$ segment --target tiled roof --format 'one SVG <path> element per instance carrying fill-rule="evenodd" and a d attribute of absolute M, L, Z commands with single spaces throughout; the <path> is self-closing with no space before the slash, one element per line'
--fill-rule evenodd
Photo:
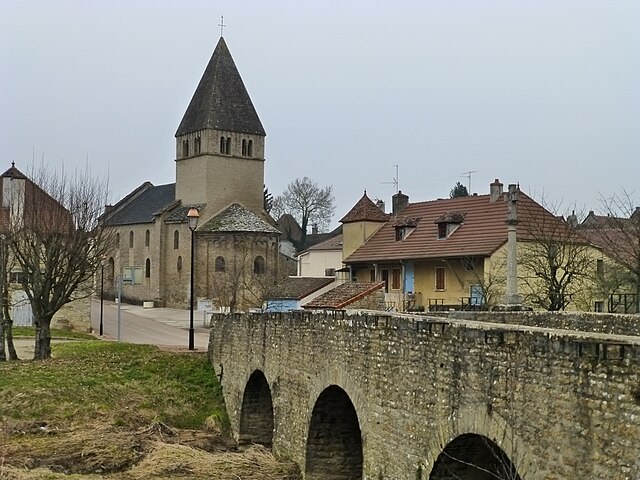
<path fill-rule="evenodd" d="M 266 136 L 266 134 L 225 42 L 221 37 L 208 64 L 177 130 L 176 136 L 182 135 L 205 129 L 213 129 Z"/>
<path fill-rule="evenodd" d="M 386 214 L 377 206 L 373 202 L 367 195 L 365 191 L 362 197 L 354 206 L 340 221 L 342 224 L 347 223 L 363 221 L 380 222 L 386 222 L 390 217 Z"/>
<path fill-rule="evenodd" d="M 271 233 L 280 234 L 280 231 L 271 225 L 265 220 L 238 203 L 234 203 L 196 229 L 200 232 L 248 232 Z"/>
<path fill-rule="evenodd" d="M 311 246 L 305 251 L 314 250 L 341 250 L 343 246 L 343 237 L 342 233 L 332 237 L 317 244 Z"/>
<path fill-rule="evenodd" d="M 182 205 L 172 211 L 167 217 L 165 221 L 168 223 L 183 223 L 188 221 L 187 214 L 191 208 L 195 208 L 200 212 L 207 204 L 192 204 L 190 205 L 182 206 Z"/>
<path fill-rule="evenodd" d="M 271 299 L 291 299 L 300 300 L 330 284 L 336 280 L 332 277 L 289 277 L 277 286 L 274 291 L 269 297 Z"/>
<path fill-rule="evenodd" d="M 492 204 L 488 194 L 463 197 L 408 204 L 402 211 L 403 217 L 422 217 L 412 234 L 401 240 L 396 240 L 394 224 L 396 220 L 392 219 L 375 233 L 367 242 L 345 259 L 345 263 L 426 258 L 441 258 L 467 256 L 489 256 L 507 241 L 507 204 L 502 197 Z M 521 191 L 519 193 L 517 208 L 519 222 L 517 233 L 519 240 L 532 240 L 536 237 L 532 233 L 534 224 L 548 231 L 552 229 L 565 230 L 569 227 Z M 464 222 L 445 239 L 439 239 L 437 221 L 447 216 L 451 212 L 464 212 Z"/>
<path fill-rule="evenodd" d="M 317 297 L 303 306 L 306 309 L 341 309 L 369 295 L 379 289 L 384 287 L 384 282 L 348 282 L 337 287 Z"/>
<path fill-rule="evenodd" d="M 150 223 L 154 221 L 154 216 L 175 201 L 175 184 L 170 184 L 155 186 L 147 182 L 138 189 L 137 195 L 131 197 L 127 204 L 126 200 L 129 196 L 125 197 L 121 202 L 122 206 L 116 204 L 114 213 L 108 217 L 106 223 L 109 225 L 123 225 L 145 223 Z"/>
<path fill-rule="evenodd" d="M 28 177 L 15 167 L 15 165 L 12 161 L 12 166 L 1 175 L 1 177 L 6 177 L 18 179 L 28 179 Z"/>

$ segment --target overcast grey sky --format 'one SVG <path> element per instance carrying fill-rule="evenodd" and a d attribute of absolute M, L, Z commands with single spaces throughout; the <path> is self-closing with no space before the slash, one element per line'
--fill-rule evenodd
<path fill-rule="evenodd" d="M 399 165 L 400 188 L 414 201 L 445 197 L 457 181 L 468 183 L 462 172 L 473 170 L 472 191 L 484 194 L 495 177 L 507 184 L 519 182 L 527 193 L 597 211 L 600 197 L 626 188 L 638 199 L 640 175 L 640 0 L 466 1 L 246 1 L 77 0 L 33 1 L 0 0 L 0 136 L 5 170 L 13 162 L 27 172 L 34 156 L 57 168 L 83 166 L 87 157 L 95 175 L 108 175 L 115 201 L 146 180 L 159 184 L 174 182 L 175 132 L 220 35 L 220 15 L 224 13 L 224 36 L 267 133 L 265 176 L 270 191 L 278 195 L 293 178 L 307 176 L 334 189 L 338 207 L 334 226 L 367 189 L 369 196 L 390 201 L 395 165 Z"/>

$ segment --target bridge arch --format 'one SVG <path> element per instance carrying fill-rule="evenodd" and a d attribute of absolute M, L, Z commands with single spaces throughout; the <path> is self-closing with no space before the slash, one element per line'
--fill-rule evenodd
<path fill-rule="evenodd" d="M 345 390 L 336 385 L 331 385 L 321 392 L 315 403 L 310 422 L 306 447 L 305 480 L 361 480 L 363 475 L 363 455 L 362 436 L 359 421 L 355 407 Z"/>
<path fill-rule="evenodd" d="M 239 436 L 238 441 L 243 444 L 250 443 L 254 443 L 261 444 L 267 447 L 271 447 L 273 442 L 274 420 L 274 411 L 271 390 L 264 374 L 261 370 L 255 370 L 251 375 L 245 387 L 243 397 L 240 419 Z"/>
<path fill-rule="evenodd" d="M 460 480 L 522 480 L 512 462 L 504 451 L 494 442 L 485 436 L 471 433 L 460 435 L 447 444 L 436 460 L 428 480 L 447 480 L 453 478 Z"/>

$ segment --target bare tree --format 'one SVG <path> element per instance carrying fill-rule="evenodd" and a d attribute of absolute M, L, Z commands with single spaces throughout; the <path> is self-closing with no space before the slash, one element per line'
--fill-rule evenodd
<path fill-rule="evenodd" d="M 51 356 L 51 341 L 50 326 L 54 315 L 66 304 L 78 299 L 90 296 L 92 292 L 92 278 L 100 265 L 101 258 L 112 244 L 112 232 L 98 222 L 107 198 L 107 183 L 92 178 L 88 170 L 71 175 L 53 173 L 42 167 L 32 175 L 32 181 L 27 179 L 21 195 L 13 195 L 11 206 L 11 233 L 9 237 L 11 251 L 22 271 L 22 286 L 29 300 L 33 312 L 35 329 L 35 342 L 34 359 L 45 359 Z"/>
<path fill-rule="evenodd" d="M 595 262 L 593 255 L 594 249 L 576 227 L 576 222 L 569 222 L 545 209 L 530 209 L 519 214 L 521 219 L 518 229 L 519 240 L 525 240 L 518 253 L 519 279 L 527 286 L 524 296 L 527 303 L 552 311 L 564 310 L 570 302 L 573 295 L 581 290 L 584 281 L 593 275 Z"/>
<path fill-rule="evenodd" d="M 471 257 L 462 257 L 461 263 L 465 270 L 470 272 L 473 277 L 474 283 L 480 286 L 482 303 L 482 308 L 488 308 L 500 302 L 504 294 L 506 283 L 506 253 L 496 257 L 493 261 L 489 261 Z M 478 268 L 483 262 L 484 268 Z"/>
<path fill-rule="evenodd" d="M 10 313 L 10 305 L 9 274 L 11 266 L 9 251 L 9 245 L 5 234 L 0 234 L 0 361 L 6 360 L 8 355 L 8 360 L 17 360 L 18 358 L 14 344 L 12 331 L 13 323 Z"/>
<path fill-rule="evenodd" d="M 275 218 L 279 218 L 282 214 L 287 213 L 291 214 L 301 226 L 302 234 L 301 245 L 306 243 L 307 226 L 316 224 L 321 232 L 328 229 L 331 219 L 335 212 L 335 201 L 331 186 L 322 188 L 308 177 L 301 178 L 296 179 L 288 185 L 284 192 L 275 198 L 273 204 L 273 211 Z"/>
<path fill-rule="evenodd" d="M 640 313 L 640 208 L 635 206 L 634 200 L 629 192 L 624 191 L 620 194 L 607 198 L 602 198 L 601 202 L 606 216 L 601 217 L 589 230 L 589 237 L 602 248 L 606 254 L 618 264 L 628 271 L 629 275 L 628 279 L 629 285 L 635 294 L 635 311 Z M 590 225 L 584 225 L 587 229 Z"/>

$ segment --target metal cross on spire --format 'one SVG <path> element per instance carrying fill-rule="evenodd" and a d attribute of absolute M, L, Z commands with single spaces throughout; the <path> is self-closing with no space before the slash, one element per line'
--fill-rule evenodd
<path fill-rule="evenodd" d="M 220 26 L 221 30 L 220 36 L 222 37 L 223 35 L 223 30 L 226 25 L 224 23 L 224 17 L 225 16 L 221 15 L 221 23 L 217 25 Z"/>

